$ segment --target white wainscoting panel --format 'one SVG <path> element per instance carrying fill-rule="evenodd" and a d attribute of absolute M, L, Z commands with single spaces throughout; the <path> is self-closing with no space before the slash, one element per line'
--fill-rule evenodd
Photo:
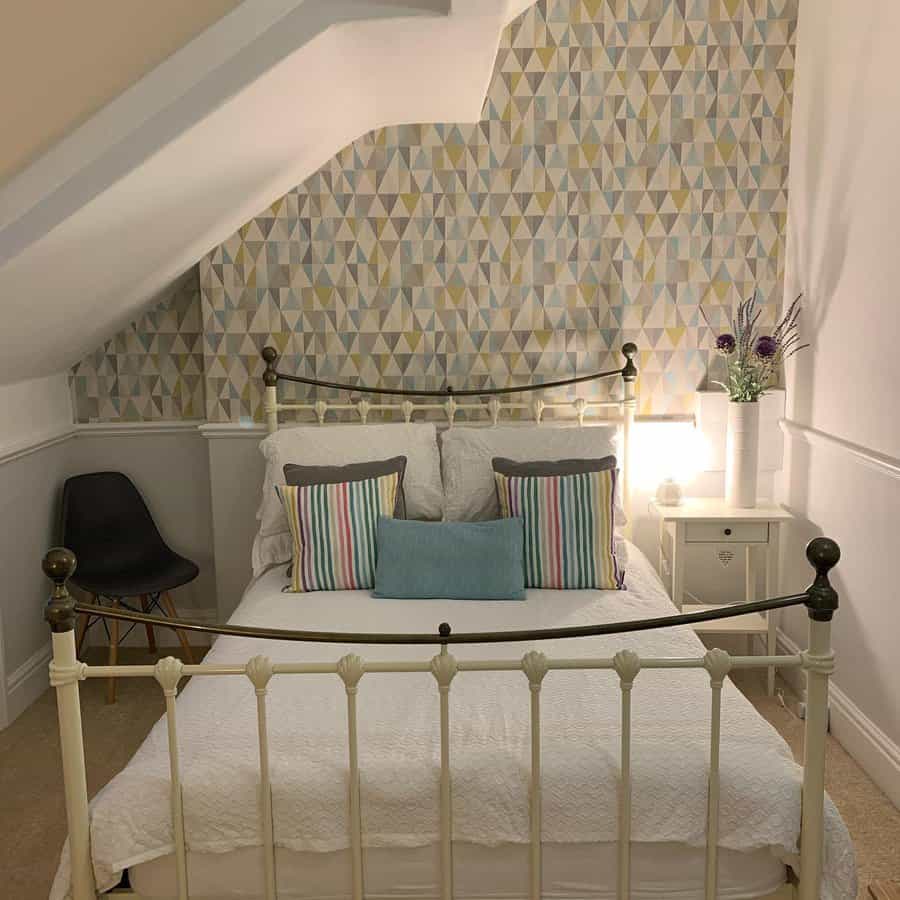
<path fill-rule="evenodd" d="M 44 693 L 49 686 L 49 665 L 51 657 L 51 648 L 49 642 L 40 648 L 20 666 L 7 677 L 6 714 L 9 723 L 13 721 Z"/>
<path fill-rule="evenodd" d="M 830 732 L 898 808 L 900 808 L 900 748 L 833 682 L 830 687 Z M 804 701 L 806 692 L 805 675 L 801 669 L 782 669 L 781 675 L 800 699 Z M 802 646 L 779 630 L 778 637 L 778 654 L 795 655 L 801 651 Z"/>
<path fill-rule="evenodd" d="M 259 507 L 266 462 L 259 450 L 259 442 L 267 435 L 264 426 L 248 425 L 206 425 L 199 430 L 207 440 L 211 491 L 212 523 L 219 617 L 224 622 L 236 608 L 251 577 L 251 547 L 257 528 L 256 513 Z"/>
<path fill-rule="evenodd" d="M 900 507 L 900 460 L 795 422 L 786 422 L 783 427 L 787 436 L 785 466 L 778 488 L 781 501 L 801 517 L 791 529 L 785 529 L 782 549 L 783 573 L 782 592 L 801 590 L 810 582 L 810 570 L 802 558 L 806 540 L 824 532 L 839 542 L 842 558 L 832 577 L 841 599 L 832 630 L 837 663 L 833 686 L 832 731 L 837 738 L 895 803 L 900 804 L 900 683 L 896 662 L 896 637 L 900 630 L 900 593 L 897 586 L 897 511 Z M 785 646 L 801 645 L 805 640 L 807 620 L 804 610 L 789 610 L 781 618 Z"/>

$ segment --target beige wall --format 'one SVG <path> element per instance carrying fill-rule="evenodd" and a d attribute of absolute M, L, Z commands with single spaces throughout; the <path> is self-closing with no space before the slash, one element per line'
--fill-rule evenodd
<path fill-rule="evenodd" d="M 900 310 L 896 273 L 900 200 L 900 173 L 896 164 L 900 127 L 900 80 L 897 76 L 900 6 L 893 0 L 875 0 L 862 4 L 846 0 L 808 0 L 801 6 L 790 168 L 787 291 L 804 293 L 803 333 L 814 347 L 798 357 L 788 374 L 788 419 L 796 423 L 787 442 L 783 500 L 803 519 L 791 534 L 786 553 L 788 589 L 800 588 L 809 582 L 809 570 L 801 563 L 802 541 L 814 534 L 826 532 L 840 543 L 844 554 L 835 578 L 842 604 L 835 619 L 834 640 L 838 663 L 835 683 L 863 715 L 896 746 L 900 744 L 900 678 L 896 663 L 900 610 L 897 570 L 897 537 L 900 518 L 900 419 L 896 414 L 900 356 Z M 900 768 L 879 763 L 875 748 L 870 762 L 884 771 L 883 788 L 900 799 Z M 839 739 L 856 740 L 839 705 L 832 709 L 832 726 Z M 791 636 L 803 645 L 806 630 L 805 615 L 793 614 L 785 624 Z M 867 752 L 853 745 L 850 752 Z"/>
<path fill-rule="evenodd" d="M 152 0 L 80 0 L 71 3 L 58 0 L 31 0 L 4 4 L 0 40 L 0 114 L 3 136 L 0 146 L 0 179 L 1 183 L 236 5 L 241 0 Z"/>

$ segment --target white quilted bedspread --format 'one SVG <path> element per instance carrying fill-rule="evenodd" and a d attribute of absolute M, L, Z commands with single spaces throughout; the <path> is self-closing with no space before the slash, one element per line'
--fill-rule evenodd
<path fill-rule="evenodd" d="M 618 621 L 673 613 L 673 608 L 647 560 L 631 546 L 627 592 L 529 592 L 525 602 L 394 601 L 372 599 L 367 592 L 283 594 L 283 567 L 268 572 L 250 587 L 232 621 L 243 624 L 341 630 L 430 631 L 449 620 L 455 631 L 542 627 Z M 438 841 L 439 722 L 437 688 L 431 674 L 366 675 L 360 684 L 360 751 L 365 842 L 371 846 L 420 846 Z M 338 676 L 276 676 L 270 685 L 269 715 L 276 843 L 288 849 L 326 851 L 348 848 L 348 779 L 345 695 Z M 484 844 L 528 841 L 529 743 L 529 694 L 523 673 L 461 673 L 452 684 L 451 703 L 454 839 Z M 241 677 L 193 678 L 177 702 L 188 848 L 219 853 L 262 843 L 257 808 L 258 773 L 255 698 L 250 682 Z M 710 693 L 705 671 L 641 671 L 633 692 L 633 840 L 704 846 Z M 543 839 L 547 842 L 605 842 L 616 840 L 619 721 L 618 679 L 612 671 L 558 672 L 550 672 L 543 686 Z M 728 681 L 723 692 L 720 844 L 735 851 L 768 847 L 781 857 L 796 852 L 799 832 L 801 773 L 782 739 Z M 166 725 L 159 721 L 127 767 L 95 797 L 91 805 L 93 858 L 99 890 L 115 885 L 123 868 L 174 852 L 169 803 Z M 220 638 L 205 662 L 243 662 L 257 653 L 279 660 L 333 660 L 350 651 L 369 659 L 429 659 L 435 648 L 308 645 Z M 627 646 L 647 657 L 703 655 L 702 644 L 688 628 L 546 643 L 540 647 L 549 657 L 608 656 Z M 857 895 L 853 854 L 846 828 L 829 799 L 827 806 L 826 865 L 823 898 L 849 900 Z M 537 645 L 453 647 L 458 658 L 519 657 Z M 50 900 L 68 897 L 68 853 L 65 849 Z"/>

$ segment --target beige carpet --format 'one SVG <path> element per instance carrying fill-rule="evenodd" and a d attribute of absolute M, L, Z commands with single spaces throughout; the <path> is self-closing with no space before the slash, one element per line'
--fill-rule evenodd
<path fill-rule="evenodd" d="M 0 736 L 0 895 L 14 900 L 46 900 L 66 831 L 54 694 L 49 691 Z M 865 887 L 871 879 L 900 880 L 900 814 L 834 740 L 828 741 L 828 788 L 849 826 L 857 850 L 861 879 L 860 899 L 866 896 Z M 112 707 L 105 704 L 105 683 L 91 680 L 83 684 L 82 696 L 89 791 L 93 794 L 123 767 L 164 709 L 160 690 L 150 679 L 119 680 L 119 702 Z M 765 696 L 757 682 L 741 684 L 760 711 L 787 740 L 796 754 L 800 751 L 803 724 L 778 702 Z M 149 658 L 142 651 L 122 650 L 122 662 L 146 662 Z"/>

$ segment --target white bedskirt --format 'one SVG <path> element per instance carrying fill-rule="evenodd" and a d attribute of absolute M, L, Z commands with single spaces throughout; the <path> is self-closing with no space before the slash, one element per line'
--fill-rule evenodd
<path fill-rule="evenodd" d="M 546 844 L 542 861 L 544 897 L 569 900 L 616 900 L 617 844 Z M 528 900 L 528 847 L 520 844 L 491 847 L 474 844 L 454 845 L 454 897 L 458 900 Z M 702 900 L 704 894 L 705 852 L 677 844 L 634 844 L 632 850 L 631 900 Z M 373 848 L 365 856 L 365 895 L 368 900 L 439 900 L 439 847 L 414 848 Z M 280 900 L 351 900 L 350 851 L 312 853 L 279 849 L 275 857 Z M 192 900 L 262 900 L 263 868 L 261 848 L 246 848 L 225 854 L 194 854 L 189 860 L 189 880 Z M 724 850 L 719 857 L 719 900 L 767 896 L 785 882 L 785 866 L 766 850 L 743 852 Z M 177 896 L 174 858 L 169 855 L 129 869 L 132 886 L 144 900 L 171 900 Z"/>
<path fill-rule="evenodd" d="M 283 567 L 271 570 L 251 585 L 232 619 L 235 623 L 306 629 L 376 631 L 436 631 L 440 621 L 451 622 L 455 632 L 612 622 L 674 613 L 673 607 L 646 558 L 630 546 L 627 591 L 530 591 L 524 602 L 395 601 L 372 598 L 368 592 L 286 594 Z M 431 848 L 438 840 L 439 726 L 437 688 L 430 674 L 366 674 L 359 686 L 359 735 L 364 846 L 372 848 Z M 343 686 L 337 676 L 275 676 L 269 695 L 270 748 L 276 845 L 284 850 L 329 853 L 349 848 L 346 710 Z M 523 673 L 459 673 L 451 693 L 451 751 L 455 841 L 489 847 L 529 842 L 529 693 Z M 554 671 L 547 676 L 542 691 L 543 841 L 560 845 L 616 842 L 619 723 L 619 683 L 613 671 Z M 708 675 L 702 670 L 641 671 L 634 686 L 632 719 L 633 841 L 704 847 L 710 695 Z M 262 843 L 257 804 L 258 764 L 254 691 L 248 679 L 241 677 L 193 678 L 177 703 L 188 849 L 196 853 L 226 853 Z M 767 850 L 776 858 L 795 852 L 799 832 L 801 773 L 785 743 L 729 681 L 722 702 L 720 847 L 741 852 Z M 114 886 L 122 870 L 174 852 L 169 803 L 166 725 L 160 721 L 130 762 L 92 801 L 92 850 L 99 890 Z M 628 646 L 644 656 L 699 657 L 705 649 L 689 627 L 617 636 L 530 644 L 454 646 L 458 658 L 519 658 L 530 649 L 541 649 L 550 657 L 609 656 Z M 368 659 L 429 659 L 435 647 L 362 647 L 298 644 L 222 637 L 205 660 L 210 663 L 241 662 L 258 653 L 279 661 L 334 661 L 349 651 Z M 850 900 L 856 895 L 853 854 L 846 830 L 830 800 L 827 804 L 824 898 Z M 62 900 L 68 889 L 68 864 L 65 852 L 50 900 Z"/>

